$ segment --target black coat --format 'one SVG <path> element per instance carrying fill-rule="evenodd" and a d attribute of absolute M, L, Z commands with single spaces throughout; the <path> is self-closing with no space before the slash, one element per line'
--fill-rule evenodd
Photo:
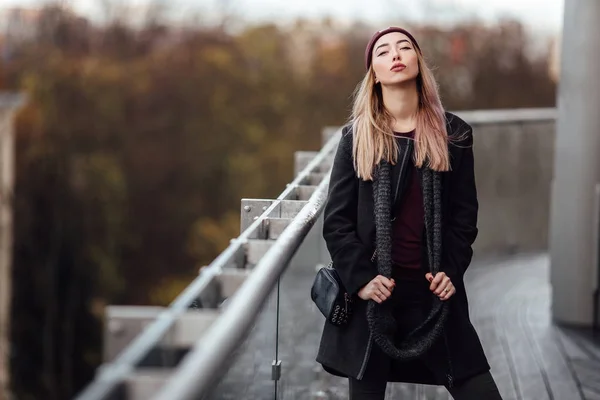
<path fill-rule="evenodd" d="M 339 376 L 348 376 L 358 379 L 362 378 L 374 343 L 370 339 L 366 313 L 367 303 L 356 296 L 357 292 L 378 274 L 371 257 L 375 248 L 375 231 L 372 181 L 365 181 L 356 176 L 352 159 L 352 129 L 348 126 L 343 129 L 331 173 L 328 198 L 324 213 L 323 235 L 332 258 L 334 267 L 338 272 L 347 291 L 355 297 L 354 311 L 348 325 L 340 328 L 325 322 L 317 359 L 327 371 Z M 456 294 L 449 299 L 450 311 L 446 327 L 447 341 L 439 340 L 431 351 L 447 346 L 443 353 L 451 357 L 454 382 L 490 369 L 478 336 L 469 319 L 468 301 L 462 278 L 472 259 L 472 245 L 477 235 L 477 219 L 478 205 L 475 182 L 472 144 L 473 139 L 471 126 L 451 113 L 446 113 L 447 127 L 450 137 L 460 139 L 450 142 L 451 171 L 442 174 L 442 261 L 441 268 L 451 279 L 456 289 Z M 401 362 L 389 380 L 393 381 L 442 385 L 446 382 L 433 375 L 418 362 Z M 396 187 L 401 179 L 399 163 L 392 170 L 392 187 Z M 422 245 L 426 254 L 425 239 Z"/>

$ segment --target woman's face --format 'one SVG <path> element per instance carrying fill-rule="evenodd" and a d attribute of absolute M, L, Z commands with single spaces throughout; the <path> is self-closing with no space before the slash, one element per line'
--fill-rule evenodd
<path fill-rule="evenodd" d="M 391 32 L 378 39 L 373 48 L 372 59 L 372 67 L 376 81 L 385 86 L 402 84 L 415 79 L 419 73 L 418 59 L 416 50 L 408 37 L 400 32 Z"/>

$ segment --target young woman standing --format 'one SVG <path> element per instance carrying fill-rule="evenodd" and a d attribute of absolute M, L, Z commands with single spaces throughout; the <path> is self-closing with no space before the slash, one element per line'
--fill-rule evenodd
<path fill-rule="evenodd" d="M 387 381 L 444 385 L 456 400 L 484 399 L 493 400 L 501 399 L 478 336 L 470 321 L 463 277 L 472 257 L 472 245 L 477 235 L 478 204 L 475 184 L 471 126 L 456 116 L 444 111 L 433 75 L 425 63 L 421 50 L 413 35 L 401 28 L 393 27 L 374 33 L 365 51 L 366 74 L 356 93 L 351 122 L 343 131 L 331 173 L 328 201 L 325 209 L 323 234 L 336 269 L 348 293 L 355 297 L 354 310 L 348 325 L 340 328 L 326 322 L 317 359 L 328 372 L 349 378 L 350 400 L 384 400 Z"/>

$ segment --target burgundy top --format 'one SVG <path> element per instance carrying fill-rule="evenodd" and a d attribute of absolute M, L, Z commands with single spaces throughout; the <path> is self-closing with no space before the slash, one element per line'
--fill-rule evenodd
<path fill-rule="evenodd" d="M 410 173 L 407 177 L 407 181 L 400 198 L 397 203 L 395 213 L 396 217 L 392 224 L 393 237 L 392 248 L 392 260 L 395 267 L 408 268 L 415 270 L 421 268 L 421 245 L 423 236 L 424 224 L 424 212 L 420 178 L 417 169 L 411 163 L 410 168 Z M 406 133 L 395 133 L 399 136 L 410 137 L 414 137 L 414 130 Z"/>

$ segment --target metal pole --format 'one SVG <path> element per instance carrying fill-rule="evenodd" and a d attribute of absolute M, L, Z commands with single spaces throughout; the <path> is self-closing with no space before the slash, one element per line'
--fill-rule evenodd
<path fill-rule="evenodd" d="M 598 74 L 600 67 L 600 3 L 596 0 L 569 0 L 564 2 L 564 20 L 560 78 L 558 94 L 558 113 L 554 168 L 554 184 L 552 190 L 550 237 L 552 300 L 552 313 L 555 320 L 559 322 L 590 326 L 593 319 L 593 295 L 598 245 L 594 239 L 597 235 L 598 225 L 593 216 L 597 214 L 595 207 L 596 186 L 600 181 L 600 84 Z"/>

